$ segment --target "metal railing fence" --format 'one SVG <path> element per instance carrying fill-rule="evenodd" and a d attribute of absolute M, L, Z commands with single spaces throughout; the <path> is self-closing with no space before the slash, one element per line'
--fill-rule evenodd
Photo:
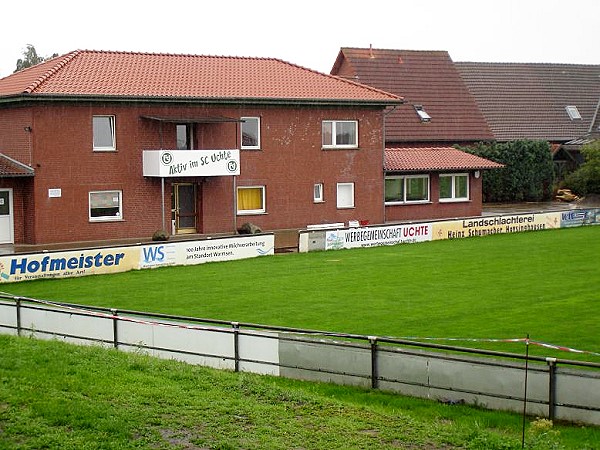
<path fill-rule="evenodd" d="M 493 409 L 520 411 L 549 418 L 600 425 L 600 363 L 534 356 L 393 338 L 273 326 L 87 306 L 0 294 L 0 333 L 44 339 L 58 339 L 77 344 L 94 344 L 126 351 L 143 351 L 153 356 L 175 359 L 216 368 L 359 386 L 383 390 L 450 403 L 469 403 Z"/>

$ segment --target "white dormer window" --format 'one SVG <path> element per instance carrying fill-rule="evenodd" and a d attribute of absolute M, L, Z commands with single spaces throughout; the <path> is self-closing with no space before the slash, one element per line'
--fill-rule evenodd
<path fill-rule="evenodd" d="M 422 122 L 428 122 L 431 120 L 431 116 L 424 110 L 422 105 L 414 105 L 415 110 L 419 117 Z"/>
<path fill-rule="evenodd" d="M 571 120 L 575 120 L 580 119 L 582 118 L 580 113 L 579 112 L 577 107 L 575 106 L 566 106 L 565 109 Z"/>

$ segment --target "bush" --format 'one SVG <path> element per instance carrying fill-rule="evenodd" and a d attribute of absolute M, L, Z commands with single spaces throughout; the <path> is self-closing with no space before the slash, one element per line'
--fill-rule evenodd
<path fill-rule="evenodd" d="M 548 142 L 542 141 L 527 141 L 523 140 L 505 143 L 481 144 L 473 148 L 460 148 L 462 150 L 490 160 L 504 164 L 506 168 L 495 170 L 485 171 L 483 178 L 483 202 L 502 202 L 539 201 L 551 199 L 554 180 L 554 173 L 552 155 Z"/>
<path fill-rule="evenodd" d="M 581 167 L 565 177 L 564 186 L 580 196 L 585 196 L 591 194 L 600 194 L 600 141 L 596 140 L 589 144 L 587 144 L 580 150 L 586 160 Z"/>
<path fill-rule="evenodd" d="M 152 237 L 152 241 L 167 241 L 169 238 L 169 234 L 164 230 L 158 230 L 154 232 Z"/>

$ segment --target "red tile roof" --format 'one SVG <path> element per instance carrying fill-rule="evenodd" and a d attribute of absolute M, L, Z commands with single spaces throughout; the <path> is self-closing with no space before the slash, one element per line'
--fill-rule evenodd
<path fill-rule="evenodd" d="M 456 62 L 456 66 L 478 103 L 498 141 L 506 141 L 522 139 L 535 139 L 562 142 L 581 137 L 593 131 L 593 122 L 598 110 L 600 99 L 600 65 L 543 64 L 531 63 L 498 63 Z M 566 106 L 576 106 L 582 118 L 571 120 L 566 110 Z"/>
<path fill-rule="evenodd" d="M 381 89 L 404 97 L 406 104 L 399 107 L 386 117 L 386 142 L 444 142 L 451 145 L 455 143 L 493 140 L 493 135 L 475 101 L 446 51 L 416 51 L 352 48 L 342 48 L 333 67 L 331 73 Z M 431 117 L 430 122 L 422 122 L 417 114 L 413 105 L 420 105 Z"/>
<path fill-rule="evenodd" d="M 440 171 L 469 170 L 495 169 L 504 167 L 504 165 L 456 149 L 451 147 L 402 147 L 398 148 L 387 148 L 385 151 L 385 162 L 384 169 L 388 172 L 409 172 Z"/>
<path fill-rule="evenodd" d="M 5 177 L 13 177 L 34 176 L 34 170 L 30 167 L 11 158 L 1 153 L 0 154 L 0 178 Z"/>
<path fill-rule="evenodd" d="M 0 80 L 0 96 L 28 95 L 154 98 L 179 98 L 205 100 L 236 101 L 253 99 L 259 101 L 295 101 L 385 104 L 401 103 L 400 97 L 374 88 L 308 69 L 277 59 L 119 52 L 78 50 L 49 60 Z"/>

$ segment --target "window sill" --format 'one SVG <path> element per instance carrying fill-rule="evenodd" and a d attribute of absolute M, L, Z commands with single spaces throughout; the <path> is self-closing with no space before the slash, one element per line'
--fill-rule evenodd
<path fill-rule="evenodd" d="M 267 212 L 255 211 L 251 211 L 247 212 L 237 212 L 237 216 L 252 216 L 265 215 L 269 214 Z"/>
<path fill-rule="evenodd" d="M 92 149 L 94 153 L 116 153 L 118 149 L 114 148 L 94 148 Z"/>
<path fill-rule="evenodd" d="M 467 203 L 471 202 L 471 200 L 467 198 L 463 198 L 459 199 L 441 199 L 440 198 L 439 203 Z"/>
<path fill-rule="evenodd" d="M 401 206 L 420 205 L 433 204 L 433 202 L 429 201 L 414 201 L 410 202 L 385 202 L 385 206 Z"/>
<path fill-rule="evenodd" d="M 337 209 L 340 210 L 346 210 L 355 209 L 355 206 L 338 206 Z"/>
<path fill-rule="evenodd" d="M 262 148 L 258 147 L 240 147 L 240 150 L 245 151 L 262 151 Z"/>
<path fill-rule="evenodd" d="M 316 204 L 323 204 L 326 202 L 323 200 L 314 200 L 313 203 Z"/>
<path fill-rule="evenodd" d="M 95 220 L 90 219 L 88 220 L 90 224 L 91 223 L 109 223 L 120 222 L 124 222 L 125 220 L 121 218 L 109 218 L 105 219 L 93 219 Z"/>
<path fill-rule="evenodd" d="M 358 150 L 361 149 L 357 146 L 347 146 L 349 147 L 341 146 L 336 146 L 334 147 L 322 147 L 321 149 L 322 151 L 339 150 Z"/>

